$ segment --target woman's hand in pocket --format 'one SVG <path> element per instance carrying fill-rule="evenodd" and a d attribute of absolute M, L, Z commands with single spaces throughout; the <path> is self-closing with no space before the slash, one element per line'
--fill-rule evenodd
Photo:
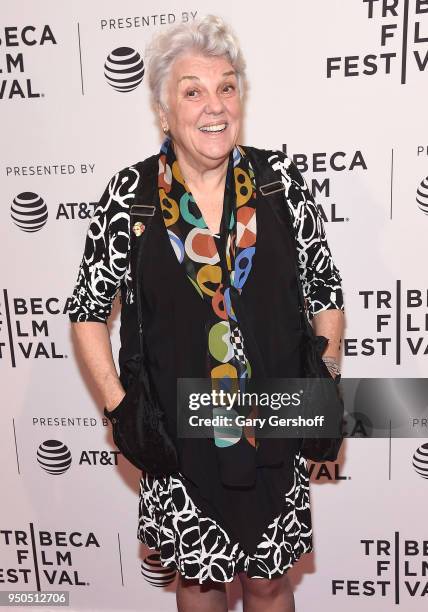
<path fill-rule="evenodd" d="M 105 407 L 108 412 L 111 412 L 117 408 L 122 401 L 126 394 L 123 388 L 124 387 L 120 387 L 114 393 L 109 396 L 109 400 L 105 403 Z"/>

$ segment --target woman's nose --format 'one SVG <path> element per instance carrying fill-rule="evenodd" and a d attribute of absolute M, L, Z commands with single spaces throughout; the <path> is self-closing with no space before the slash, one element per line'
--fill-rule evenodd
<path fill-rule="evenodd" d="M 224 108 L 223 101 L 218 93 L 214 93 L 208 94 L 205 110 L 208 113 L 215 113 L 217 114 L 223 111 Z"/>

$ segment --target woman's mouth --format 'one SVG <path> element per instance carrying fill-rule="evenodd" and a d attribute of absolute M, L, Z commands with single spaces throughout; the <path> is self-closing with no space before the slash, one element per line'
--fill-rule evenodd
<path fill-rule="evenodd" d="M 214 124 L 202 126 L 198 128 L 202 132 L 211 134 L 224 132 L 223 131 L 227 128 L 228 124 L 226 123 L 222 123 L 218 124 Z"/>

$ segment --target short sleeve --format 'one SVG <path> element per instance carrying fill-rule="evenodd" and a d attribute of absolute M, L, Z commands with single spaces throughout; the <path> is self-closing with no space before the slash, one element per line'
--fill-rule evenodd
<path fill-rule="evenodd" d="M 113 300 L 128 272 L 130 235 L 129 209 L 131 201 L 134 197 L 139 177 L 137 170 L 131 166 L 116 173 L 109 181 L 95 209 L 87 230 L 83 255 L 78 272 L 77 279 L 70 301 L 69 317 L 72 322 L 89 321 L 106 322 L 111 312 Z"/>
<path fill-rule="evenodd" d="M 304 296 L 307 303 L 308 313 L 311 318 L 319 312 L 330 309 L 344 310 L 342 286 L 342 280 L 338 269 L 334 262 L 328 243 L 321 213 L 305 180 L 295 164 L 284 153 L 277 151 L 277 158 L 273 164 L 273 169 L 281 171 L 282 179 L 286 186 L 286 193 L 296 239 L 298 265 Z"/>

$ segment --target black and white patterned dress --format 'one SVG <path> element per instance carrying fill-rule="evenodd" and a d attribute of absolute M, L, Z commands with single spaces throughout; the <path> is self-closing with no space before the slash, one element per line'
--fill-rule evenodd
<path fill-rule="evenodd" d="M 139 511 L 137 537 L 151 548 L 159 551 L 162 564 L 177 569 L 184 577 L 198 580 L 200 584 L 209 580 L 223 582 L 231 581 L 237 572 L 246 572 L 250 578 L 272 578 L 282 574 L 298 560 L 301 555 L 312 550 L 312 530 L 309 493 L 309 480 L 306 460 L 296 451 L 288 466 L 289 479 L 278 506 L 280 510 L 267 526 L 255 549 L 249 554 L 227 529 L 195 503 L 195 496 L 191 495 L 184 475 L 157 477 L 143 473 L 140 482 Z M 118 290 L 122 289 L 122 309 L 134 303 L 129 256 L 130 223 L 129 208 L 139 177 L 138 168 L 134 165 L 117 172 L 110 180 L 96 208 L 87 233 L 85 248 L 72 298 L 70 317 L 71 321 L 96 321 L 105 322 L 110 314 L 113 300 Z M 303 177 L 288 157 L 280 151 L 272 151 L 269 158 L 272 167 L 280 173 L 286 190 L 298 247 L 298 266 L 310 316 L 327 309 L 343 309 L 340 274 L 333 262 L 326 238 L 322 218 Z M 146 271 L 148 295 L 155 281 L 162 285 L 165 265 L 151 273 Z M 168 241 L 162 234 L 164 229 L 161 223 L 153 233 L 154 247 L 162 254 L 162 244 L 167 245 Z M 242 351 L 241 339 L 236 337 L 234 344 L 236 352 Z M 181 347 L 190 338 L 189 331 L 185 329 Z M 280 329 L 274 324 L 271 337 L 280 335 Z M 166 309 L 163 318 L 166 322 L 169 313 Z M 177 326 L 177 333 L 183 333 L 181 326 Z M 251 507 L 247 515 L 251 521 Z M 258 282 L 263 283 L 263 273 Z M 168 345 L 166 353 L 172 350 Z"/>
<path fill-rule="evenodd" d="M 162 565 L 177 568 L 182 575 L 190 579 L 197 579 L 201 583 L 208 581 L 231 582 L 236 574 L 244 571 L 250 578 L 272 578 L 282 574 L 296 562 L 302 554 L 312 550 L 312 535 L 307 462 L 299 453 L 295 458 L 293 484 L 284 496 L 282 511 L 268 526 L 255 553 L 247 555 L 238 542 L 232 542 L 226 531 L 213 519 L 204 515 L 188 495 L 182 477 L 166 477 L 160 478 L 144 475 L 140 481 L 138 537 L 142 542 L 159 551 Z"/>

